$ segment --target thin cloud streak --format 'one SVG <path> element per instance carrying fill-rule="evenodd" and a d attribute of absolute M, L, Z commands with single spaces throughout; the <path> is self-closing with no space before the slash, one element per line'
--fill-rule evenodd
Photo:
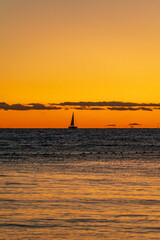
<path fill-rule="evenodd" d="M 129 126 L 140 126 L 142 124 L 136 123 L 130 123 Z"/>
<path fill-rule="evenodd" d="M 106 126 L 111 127 L 115 127 L 117 125 L 113 124 L 109 124 Z"/>
<path fill-rule="evenodd" d="M 106 110 L 106 108 L 98 107 L 89 107 L 81 106 L 79 107 L 70 107 L 70 109 L 81 110 L 94 110 L 98 111 L 101 110 Z"/>
<path fill-rule="evenodd" d="M 115 111 L 136 111 L 140 110 L 147 111 L 153 111 L 153 109 L 152 108 L 138 107 L 139 108 L 131 107 L 110 107 L 112 108 L 107 108 L 108 110 Z"/>

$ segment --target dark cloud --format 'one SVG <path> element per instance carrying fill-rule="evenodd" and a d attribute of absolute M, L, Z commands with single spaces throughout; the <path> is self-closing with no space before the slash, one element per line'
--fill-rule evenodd
<path fill-rule="evenodd" d="M 9 105 L 9 109 L 7 110 L 13 110 L 24 111 L 29 110 L 32 108 L 30 106 L 19 104 L 11 104 L 13 105 Z"/>
<path fill-rule="evenodd" d="M 70 109 L 81 110 L 107 110 L 105 108 L 97 107 L 90 107 L 81 106 L 77 107 L 70 107 Z"/>
<path fill-rule="evenodd" d="M 79 106 L 81 107 L 69 107 L 68 109 L 83 110 L 88 110 L 88 108 L 81 106 L 83 107 Z"/>
<path fill-rule="evenodd" d="M 45 104 L 35 103 L 31 103 L 27 105 L 31 106 L 31 109 L 34 110 L 58 110 L 62 108 L 60 107 L 52 106 L 48 105 L 50 106 L 43 105 Z"/>
<path fill-rule="evenodd" d="M 139 108 L 125 107 L 109 107 L 111 108 L 106 108 L 113 111 L 135 111 L 139 110 Z"/>
<path fill-rule="evenodd" d="M 4 102 L 0 102 L 0 109 L 3 110 L 1 109 L 5 110 L 9 110 L 9 105 L 8 104 Z"/>
<path fill-rule="evenodd" d="M 87 110 L 107 110 L 105 108 L 95 107 L 91 108 Z"/>
<path fill-rule="evenodd" d="M 108 124 L 107 126 L 111 127 L 115 127 L 117 125 L 113 124 Z"/>
<path fill-rule="evenodd" d="M 136 123 L 130 123 L 129 126 L 138 126 L 142 124 Z"/>
<path fill-rule="evenodd" d="M 106 102 L 108 101 L 94 102 L 85 102 L 82 101 L 78 102 L 64 102 L 56 104 L 57 103 L 51 103 L 51 105 L 69 106 L 76 106 L 93 107 L 106 107 L 104 106 L 109 107 L 160 107 L 160 103 L 140 103 L 128 102 L 116 101 L 112 101 Z"/>
<path fill-rule="evenodd" d="M 152 108 L 140 107 L 136 108 L 138 107 L 134 108 L 136 107 L 109 107 L 111 108 L 106 108 L 113 111 L 136 111 L 140 110 L 147 111 L 153 111 L 153 109 Z"/>
<path fill-rule="evenodd" d="M 31 109 L 37 110 L 38 109 L 39 110 L 43 110 L 47 107 L 43 104 L 37 103 L 29 103 L 31 104 L 27 104 L 33 108 Z"/>
<path fill-rule="evenodd" d="M 153 109 L 151 108 L 141 107 L 140 110 L 147 111 L 153 111 Z"/>
<path fill-rule="evenodd" d="M 0 109 L 3 110 L 13 110 L 20 111 L 35 110 L 57 110 L 61 109 L 61 107 L 51 106 L 47 106 L 42 104 L 36 103 L 31 103 L 26 105 L 20 104 L 14 104 L 10 105 L 4 102 L 0 102 Z"/>
<path fill-rule="evenodd" d="M 0 109 L 7 110 L 30 110 L 30 106 L 19 104 L 14 104 L 10 105 L 4 102 L 0 102 Z"/>

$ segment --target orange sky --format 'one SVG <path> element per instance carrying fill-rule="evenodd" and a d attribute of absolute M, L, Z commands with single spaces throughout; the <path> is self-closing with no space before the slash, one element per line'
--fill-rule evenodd
<path fill-rule="evenodd" d="M 136 0 L 132 1 L 124 0 L 83 0 L 79 1 L 71 0 L 33 0 L 12 0 L 0 0 L 0 45 L 1 49 L 0 68 L 0 101 L 9 104 L 18 104 L 39 103 L 44 104 L 66 102 L 80 102 L 118 101 L 140 103 L 159 103 L 160 75 L 160 0 Z M 146 111 L 141 110 L 135 111 L 116 111 L 106 110 L 102 111 L 74 110 L 79 127 L 105 127 L 109 124 L 114 124 L 118 127 L 128 127 L 130 123 L 139 123 L 141 127 L 157 127 L 160 123 L 160 110 Z M 26 111 L 0 110 L 0 127 L 68 127 L 73 109 L 67 110 L 62 110 L 32 110 Z"/>

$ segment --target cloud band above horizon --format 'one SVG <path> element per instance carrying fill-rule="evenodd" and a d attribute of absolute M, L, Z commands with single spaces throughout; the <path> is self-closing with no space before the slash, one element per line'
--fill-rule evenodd
<path fill-rule="evenodd" d="M 160 103 L 141 103 L 114 101 L 110 101 L 108 102 L 105 101 L 101 102 L 70 102 L 54 103 L 44 104 L 38 103 L 20 104 L 22 103 L 14 104 L 9 104 L 5 102 L 0 102 L 0 110 L 6 110 L 4 111 L 10 110 L 19 111 L 38 110 L 62 110 L 60 109 L 67 110 L 73 109 L 78 110 L 91 110 L 95 111 L 102 110 L 121 111 L 136 111 L 140 110 L 145 111 L 152 111 L 156 109 L 159 110 L 160 108 Z"/>

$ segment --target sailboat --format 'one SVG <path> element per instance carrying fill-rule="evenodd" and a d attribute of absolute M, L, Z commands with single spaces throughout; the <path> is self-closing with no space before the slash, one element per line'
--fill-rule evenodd
<path fill-rule="evenodd" d="M 77 129 L 78 127 L 74 125 L 74 112 L 72 115 L 71 123 L 69 127 L 67 128 L 72 129 Z"/>

